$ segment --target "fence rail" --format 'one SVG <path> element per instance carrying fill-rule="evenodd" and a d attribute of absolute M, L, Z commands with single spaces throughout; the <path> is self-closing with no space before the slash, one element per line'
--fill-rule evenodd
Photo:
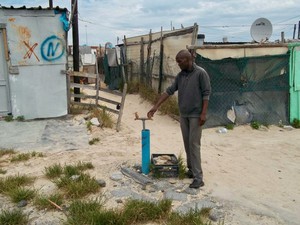
<path fill-rule="evenodd" d="M 122 117 L 127 89 L 127 83 L 125 82 L 122 92 L 121 91 L 111 90 L 104 88 L 100 87 L 100 79 L 99 74 L 92 74 L 84 72 L 68 71 L 61 71 L 67 75 L 68 91 L 68 107 L 70 112 L 70 106 L 73 105 L 90 106 L 100 108 L 106 110 L 110 112 L 118 115 L 118 118 L 116 126 L 116 130 L 118 131 L 120 130 L 121 120 Z M 80 83 L 76 83 L 72 82 L 72 77 L 95 78 L 95 85 Z M 86 89 L 95 91 L 94 94 L 84 94 L 84 92 L 80 94 L 75 94 L 71 92 L 71 88 L 75 88 L 73 87 L 77 88 Z M 80 101 L 84 99 L 90 99 L 95 101 L 88 103 Z M 102 96 L 102 93 L 108 93 L 112 98 Z M 104 105 L 100 103 L 104 103 L 102 102 L 110 104 L 108 105 Z M 75 97 L 79 99 L 79 101 L 75 101 Z M 122 66 L 122 71 L 124 75 L 124 69 Z M 116 98 L 120 98 L 117 101 Z"/>

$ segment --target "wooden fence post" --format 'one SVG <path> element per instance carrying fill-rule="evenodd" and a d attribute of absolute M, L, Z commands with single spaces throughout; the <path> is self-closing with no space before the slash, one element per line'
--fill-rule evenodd
<path fill-rule="evenodd" d="M 163 75 L 163 57 L 164 53 L 163 38 L 163 29 L 161 26 L 161 30 L 160 45 L 160 59 L 159 74 L 159 81 L 158 92 L 160 95 L 162 87 Z"/>
<path fill-rule="evenodd" d="M 144 70 L 144 39 L 145 38 L 141 37 L 140 48 L 140 82 L 144 84 L 145 83 Z"/>
<path fill-rule="evenodd" d="M 147 71 L 146 75 L 147 77 L 146 81 L 148 86 L 152 87 L 152 79 L 151 66 L 151 62 L 150 58 L 151 56 L 151 52 L 152 36 L 152 30 L 150 30 L 148 43 L 147 50 Z"/>

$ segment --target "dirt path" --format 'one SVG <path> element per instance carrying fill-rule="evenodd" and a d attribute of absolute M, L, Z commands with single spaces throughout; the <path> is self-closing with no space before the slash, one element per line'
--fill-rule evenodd
<path fill-rule="evenodd" d="M 231 225 L 246 224 L 283 225 L 287 224 L 295 225 L 300 223 L 300 129 L 287 130 L 274 126 L 261 130 L 254 130 L 246 124 L 224 134 L 217 133 L 218 127 L 203 130 L 202 149 L 202 154 L 205 185 L 196 196 L 188 197 L 188 202 L 210 197 L 215 200 L 225 218 L 225 224 Z M 136 95 L 127 95 L 120 133 L 112 129 L 102 129 L 94 126 L 91 134 L 87 131 L 83 116 L 67 117 L 63 119 L 51 120 L 44 120 L 21 123 L 17 122 L 12 123 L 0 122 L 0 147 L 11 147 L 21 151 L 42 151 L 46 152 L 46 157 L 34 159 L 24 163 L 12 164 L 6 162 L 7 176 L 19 173 L 38 176 L 35 187 L 45 193 L 53 191 L 56 187 L 44 178 L 43 171 L 44 167 L 59 162 L 63 164 L 79 161 L 91 161 L 96 168 L 90 173 L 98 179 L 103 179 L 108 183 L 102 192 L 107 192 L 120 187 L 110 179 L 111 173 L 119 171 L 121 165 L 130 165 L 141 163 L 141 149 L 140 134 L 142 127 L 142 122 L 134 120 L 134 113 L 138 112 L 140 116 L 145 116 L 151 105 L 141 99 Z M 167 116 L 163 116 L 158 113 L 152 121 L 147 121 L 146 126 L 151 132 L 151 153 L 169 153 L 177 155 L 184 153 L 180 130 L 178 122 Z M 40 212 L 33 216 L 48 219 L 54 215 Z M 97 136 L 101 141 L 95 145 L 89 145 L 88 140 Z M 119 206 L 113 199 L 107 203 L 112 207 Z M 0 208 L 6 207 L 8 204 L 0 204 Z M 57 218 L 64 216 L 56 213 Z M 189 179 L 183 185 L 188 185 Z"/>

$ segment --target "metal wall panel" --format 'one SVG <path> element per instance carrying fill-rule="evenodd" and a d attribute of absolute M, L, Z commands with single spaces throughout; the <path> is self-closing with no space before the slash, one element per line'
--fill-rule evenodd
<path fill-rule="evenodd" d="M 65 11 L 47 10 L 27 10 L 25 9 L 11 10 L 0 9 L 0 14 L 7 25 L 8 44 L 10 53 L 10 69 L 9 80 L 11 96 L 12 110 L 13 117 L 22 116 L 26 119 L 45 118 L 61 116 L 67 114 L 67 88 L 65 75 L 61 75 L 61 70 L 65 70 L 67 61 L 66 43 L 67 37 L 66 33 L 63 28 L 63 24 L 61 19 L 64 15 Z"/>

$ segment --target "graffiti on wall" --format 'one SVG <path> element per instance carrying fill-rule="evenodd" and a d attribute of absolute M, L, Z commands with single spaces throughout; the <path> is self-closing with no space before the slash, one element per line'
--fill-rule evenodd
<path fill-rule="evenodd" d="M 41 45 L 41 55 L 44 60 L 49 61 L 53 61 L 61 58 L 64 54 L 64 50 L 65 50 L 64 46 L 63 41 L 62 39 L 54 35 L 52 35 L 44 40 Z"/>
<path fill-rule="evenodd" d="M 46 64 L 58 63 L 62 62 L 65 63 L 66 59 L 66 49 L 65 34 L 61 27 L 57 27 L 56 22 L 57 18 L 53 19 L 53 21 L 47 21 L 49 27 L 53 27 L 53 29 L 43 27 L 45 20 L 39 20 L 37 21 L 36 17 L 26 17 L 26 20 L 21 20 L 20 16 L 8 17 L 8 27 L 13 29 L 8 29 L 9 40 L 11 52 L 11 61 L 13 65 L 23 65 Z"/>
<path fill-rule="evenodd" d="M 34 51 L 34 50 L 38 44 L 39 43 L 36 43 L 31 46 L 27 43 L 28 42 L 23 41 L 25 45 L 28 49 L 28 50 L 24 56 L 23 58 L 25 59 L 29 58 L 30 59 L 32 55 L 32 53 L 39 62 L 40 60 Z"/>
<path fill-rule="evenodd" d="M 61 58 L 64 54 L 65 48 L 62 39 L 54 35 L 51 36 L 46 38 L 42 43 L 40 48 L 40 52 L 43 59 L 50 62 Z M 24 59 L 30 59 L 33 54 L 39 63 L 41 61 L 35 52 L 35 49 L 38 45 L 38 43 L 35 43 L 31 46 L 28 42 L 24 41 L 23 41 L 24 46 L 25 44 L 26 49 L 28 49 L 23 58 Z"/>

